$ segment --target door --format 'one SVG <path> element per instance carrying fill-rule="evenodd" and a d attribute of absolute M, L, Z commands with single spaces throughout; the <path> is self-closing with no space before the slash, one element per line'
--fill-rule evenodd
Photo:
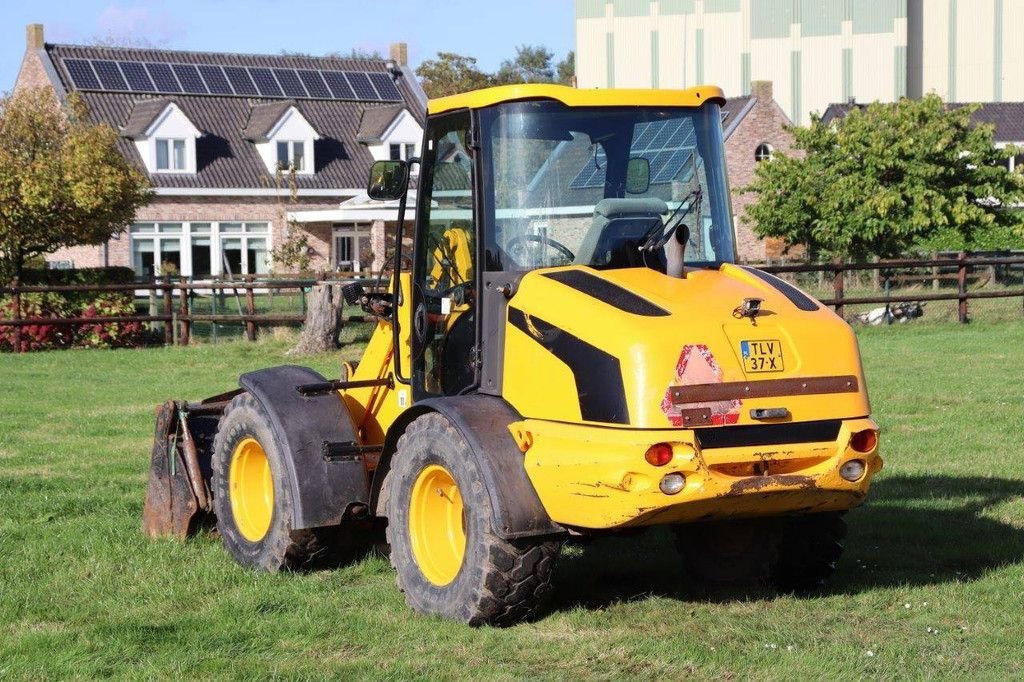
<path fill-rule="evenodd" d="M 361 272 L 368 263 L 372 261 L 372 256 L 368 258 L 370 251 L 370 239 L 369 228 L 349 225 L 335 225 L 333 230 L 334 262 L 334 270 L 344 272 Z"/>
<path fill-rule="evenodd" d="M 414 398 L 459 394 L 474 386 L 477 371 L 476 312 L 477 303 L 476 260 L 477 237 L 473 197 L 474 165 L 473 150 L 466 140 L 470 133 L 470 116 L 467 111 L 430 119 L 425 136 L 423 169 L 419 182 L 417 229 L 414 258 L 412 303 L 413 385 Z"/>

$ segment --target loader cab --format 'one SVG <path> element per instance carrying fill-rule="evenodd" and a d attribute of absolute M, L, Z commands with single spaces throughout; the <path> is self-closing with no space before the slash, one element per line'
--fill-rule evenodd
<path fill-rule="evenodd" d="M 599 270 L 650 268 L 670 276 L 683 277 L 687 268 L 714 267 L 734 260 L 734 238 L 722 141 L 720 99 L 688 91 L 689 105 L 668 101 L 632 102 L 621 91 L 614 102 L 605 94 L 548 86 L 513 86 L 432 101 L 425 130 L 418 182 L 411 279 L 410 318 L 398 322 L 410 326 L 411 366 L 408 370 L 415 400 L 477 391 L 500 395 L 507 305 L 526 273 L 553 267 L 579 265 Z"/>

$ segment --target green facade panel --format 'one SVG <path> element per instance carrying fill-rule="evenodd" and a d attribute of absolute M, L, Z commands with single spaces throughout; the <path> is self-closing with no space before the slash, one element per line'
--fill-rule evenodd
<path fill-rule="evenodd" d="M 695 9 L 695 0 L 660 0 L 659 7 L 659 15 L 679 15 L 692 14 Z"/>
<path fill-rule="evenodd" d="M 705 13 L 723 13 L 738 12 L 742 9 L 740 0 L 705 0 L 704 7 Z"/>
<path fill-rule="evenodd" d="M 853 48 L 844 48 L 842 52 L 842 102 L 848 102 L 854 97 L 853 90 Z"/>
<path fill-rule="evenodd" d="M 841 29 L 844 13 L 844 7 L 848 0 L 800 0 L 801 35 L 813 37 L 841 35 Z"/>
<path fill-rule="evenodd" d="M 958 13 L 957 0 L 949 0 L 949 14 L 948 19 L 949 23 L 948 36 L 948 66 L 947 101 L 955 103 L 957 96 L 957 21 Z"/>
<path fill-rule="evenodd" d="M 897 46 L 895 49 L 894 62 L 894 81 L 895 85 L 894 90 L 894 100 L 898 100 L 907 96 L 907 50 L 906 46 Z"/>
<path fill-rule="evenodd" d="M 659 49 L 659 35 L 657 30 L 651 31 L 651 87 L 656 88 L 660 87 L 659 60 L 660 56 Z"/>
<path fill-rule="evenodd" d="M 858 34 L 889 33 L 894 32 L 894 25 L 896 17 L 907 17 L 906 0 L 852 0 L 852 11 L 853 33 Z"/>
<path fill-rule="evenodd" d="M 789 37 L 791 33 L 791 25 L 794 20 L 794 4 L 792 0 L 751 0 L 750 7 L 750 34 L 753 39 L 784 38 Z"/>
<path fill-rule="evenodd" d="M 704 47 L 704 29 L 697 29 L 695 32 L 695 53 L 696 85 L 704 84 L 704 64 L 705 60 Z"/>
<path fill-rule="evenodd" d="M 606 0 L 575 0 L 576 4 L 576 19 L 600 18 L 605 16 L 605 12 Z"/>
<path fill-rule="evenodd" d="M 742 94 L 745 96 L 750 95 L 751 91 L 751 54 L 748 52 L 744 52 L 741 57 L 741 82 Z"/>
<path fill-rule="evenodd" d="M 651 14 L 650 5 L 650 0 L 612 0 L 613 16 L 620 17 L 647 16 Z"/>

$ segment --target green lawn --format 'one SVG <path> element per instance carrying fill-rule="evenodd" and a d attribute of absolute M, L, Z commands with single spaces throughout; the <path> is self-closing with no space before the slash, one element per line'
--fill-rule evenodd
<path fill-rule="evenodd" d="M 167 397 L 200 397 L 230 388 L 237 373 L 282 362 L 285 340 L 134 351 L 73 351 L 0 357 L 0 679 L 115 676 L 452 678 L 749 678 L 1024 677 L 1024 450 L 1023 446 L 1024 322 L 994 325 L 910 325 L 860 330 L 874 412 L 883 426 L 885 467 L 866 506 L 849 515 L 848 551 L 826 593 L 803 598 L 754 593 L 711 596 L 687 589 L 669 540 L 662 532 L 566 548 L 558 570 L 555 603 L 541 621 L 505 630 L 470 628 L 409 612 L 384 561 L 374 557 L 338 571 L 263 576 L 236 567 L 211 534 L 188 542 L 146 540 L 139 532 L 154 406 Z M 323 356 L 308 363 L 328 375 L 336 374 L 339 356 Z M 355 359 L 360 349 L 352 344 L 340 356 Z"/>

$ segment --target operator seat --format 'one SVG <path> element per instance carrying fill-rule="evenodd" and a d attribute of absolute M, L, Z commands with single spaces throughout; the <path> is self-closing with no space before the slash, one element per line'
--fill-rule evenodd
<path fill-rule="evenodd" d="M 665 201 L 658 198 L 608 198 L 600 201 L 595 205 L 593 222 L 583 240 L 574 260 L 575 264 L 588 266 L 599 270 L 645 266 L 664 272 L 666 265 L 663 249 L 643 256 L 637 249 L 641 240 L 657 225 L 662 224 L 662 216 L 669 212 Z"/>

